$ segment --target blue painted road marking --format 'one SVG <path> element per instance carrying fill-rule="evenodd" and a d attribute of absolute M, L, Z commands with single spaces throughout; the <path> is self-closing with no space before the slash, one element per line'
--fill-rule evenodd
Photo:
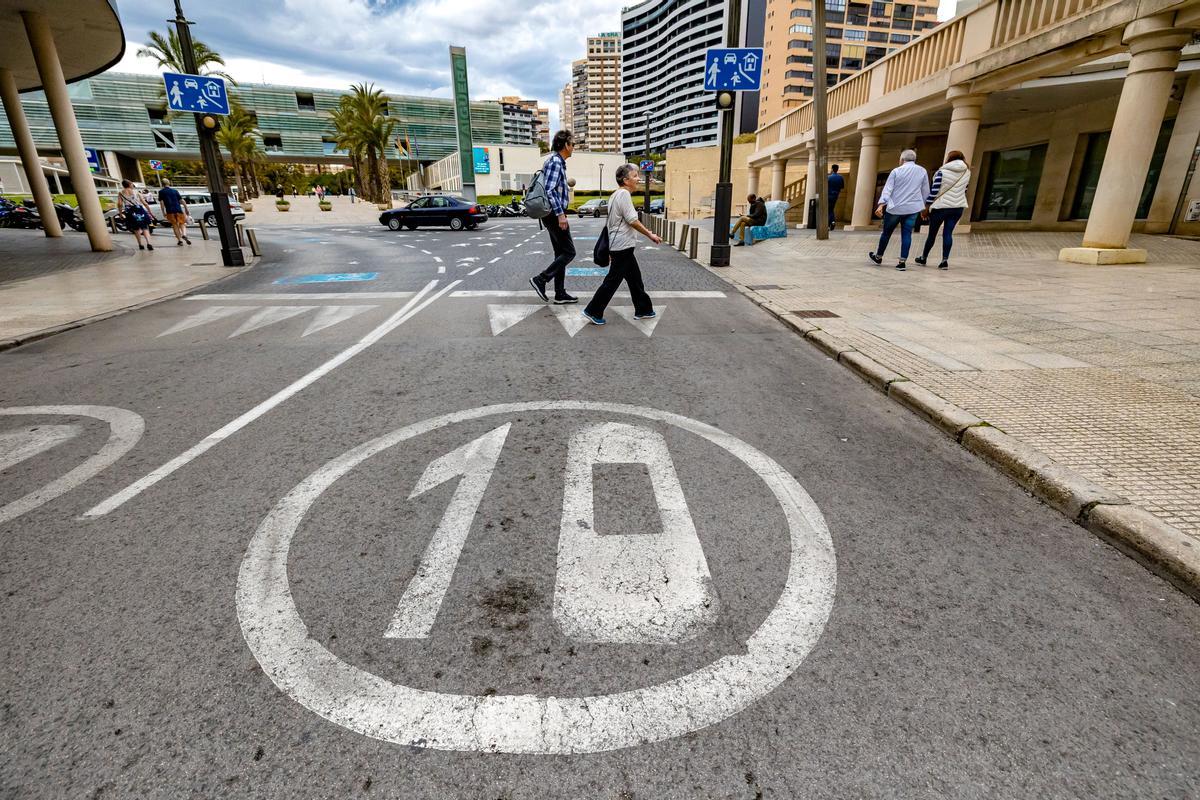
<path fill-rule="evenodd" d="M 273 284 L 286 285 L 340 282 L 351 282 L 370 281 L 376 279 L 379 273 L 375 272 L 366 272 L 364 273 L 347 273 L 319 274 L 287 277 L 276 280 Z"/>
<path fill-rule="evenodd" d="M 607 268 L 593 267 L 570 267 L 567 271 L 567 276 L 580 277 L 593 277 L 597 276 L 602 277 L 606 276 L 608 272 Z"/>

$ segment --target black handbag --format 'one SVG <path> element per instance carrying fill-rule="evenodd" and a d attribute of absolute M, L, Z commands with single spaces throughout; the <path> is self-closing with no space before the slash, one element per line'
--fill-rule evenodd
<path fill-rule="evenodd" d="M 608 267 L 610 263 L 610 242 L 608 226 L 608 220 L 606 217 L 606 225 L 598 237 L 593 250 L 593 260 L 596 265 L 602 267 Z M 611 213 L 611 204 L 610 209 L 609 213 Z"/>

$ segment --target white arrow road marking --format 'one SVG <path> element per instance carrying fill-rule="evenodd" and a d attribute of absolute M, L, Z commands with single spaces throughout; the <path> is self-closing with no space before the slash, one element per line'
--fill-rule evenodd
<path fill-rule="evenodd" d="M 286 320 L 317 308 L 316 306 L 304 305 L 302 306 L 269 306 L 262 309 L 247 320 L 228 337 L 234 338 L 246 333 Z"/>
<path fill-rule="evenodd" d="M 577 641 L 624 643 L 672 643 L 694 638 L 717 614 L 717 601 L 703 550 L 664 438 L 652 429 L 620 423 L 606 423 L 587 427 L 573 436 L 569 445 L 553 615 L 562 632 Z M 660 533 L 596 531 L 594 515 L 593 469 L 596 464 L 645 464 L 662 521 Z"/>
<path fill-rule="evenodd" d="M 329 300 L 405 299 L 412 297 L 415 292 L 327 292 L 316 291 L 301 293 L 226 294 L 204 294 L 187 296 L 185 300 L 221 301 L 226 300 L 242 300 L 265 301 L 294 300 L 320 301 Z M 241 306 L 247 311 L 258 306 Z"/>
<path fill-rule="evenodd" d="M 309 325 L 302 335 L 302 338 L 324 329 L 341 323 L 378 306 L 373 305 L 349 306 L 333 305 L 320 308 L 315 318 Z"/>
<path fill-rule="evenodd" d="M 113 407 L 99 406 L 43 406 L 39 407 L 17 407 L 0 409 L 0 415 L 55 415 L 92 417 L 107 422 L 111 432 L 108 440 L 100 451 L 58 479 L 0 508 L 0 524 L 10 521 L 64 494 L 90 479 L 117 460 L 134 447 L 143 434 L 145 427 L 144 418 L 133 412 Z"/>
<path fill-rule="evenodd" d="M 652 336 L 655 329 L 662 318 L 665 306 L 656 306 L 656 316 L 652 318 L 644 320 L 634 320 L 635 310 L 633 306 L 613 306 L 612 310 L 632 324 L 641 331 L 648 337 Z"/>
<path fill-rule="evenodd" d="M 430 542 L 414 575 L 399 602 L 390 625 L 384 634 L 384 638 L 424 638 L 429 636 L 453 574 L 511 426 L 510 422 L 436 460 L 427 467 L 408 499 L 413 499 L 450 480 L 460 478 L 458 486 Z"/>
<path fill-rule="evenodd" d="M 462 281 L 454 281 L 430 296 L 438 282 L 434 280 L 429 283 L 399 310 L 353 345 L 312 371 L 213 433 L 191 448 L 86 512 L 85 517 L 97 517 L 106 515 L 198 457 L 368 348 L 457 286 Z"/>
<path fill-rule="evenodd" d="M 79 435 L 83 429 L 81 425 L 35 425 L 20 430 L 0 432 L 0 472 L 61 444 Z"/>
<path fill-rule="evenodd" d="M 582 314 L 580 310 L 577 306 L 553 305 L 551 309 L 569 335 L 573 337 L 581 330 L 590 323 Z"/>
<path fill-rule="evenodd" d="M 246 313 L 258 309 L 260 306 L 210 306 L 190 316 L 158 335 L 159 338 L 223 319 L 241 313 Z"/>
<path fill-rule="evenodd" d="M 494 305 L 488 304 L 488 310 L 489 320 L 493 336 L 497 335 L 545 307 L 544 305 L 516 305 L 512 304 L 502 305 Z"/>

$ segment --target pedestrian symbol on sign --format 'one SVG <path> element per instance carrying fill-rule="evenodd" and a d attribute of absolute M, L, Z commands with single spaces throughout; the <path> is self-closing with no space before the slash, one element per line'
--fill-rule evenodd
<path fill-rule="evenodd" d="M 224 80 L 217 77 L 170 73 L 164 73 L 163 76 L 169 108 L 174 111 L 225 115 L 229 114 L 229 99 Z"/>
<path fill-rule="evenodd" d="M 707 91 L 756 91 L 760 89 L 763 52 L 761 48 L 712 48 L 707 51 L 704 84 Z"/>

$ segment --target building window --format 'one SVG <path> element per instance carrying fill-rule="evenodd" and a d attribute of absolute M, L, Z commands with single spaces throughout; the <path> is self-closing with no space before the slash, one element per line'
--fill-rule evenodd
<path fill-rule="evenodd" d="M 1031 220 L 1033 213 L 1047 150 L 1045 143 L 1029 147 L 989 153 L 988 173 L 979 220 Z"/>
<path fill-rule="evenodd" d="M 277 134 L 263 134 L 263 141 L 264 149 L 268 152 L 281 152 L 283 148 L 281 135 Z"/>
<path fill-rule="evenodd" d="M 1088 140 L 1070 215 L 1071 219 L 1085 219 L 1089 218 L 1111 132 L 1088 134 Z M 1147 218 L 1161 172 L 1167 149 L 1174 127 L 1174 120 L 1167 120 L 1160 129 L 1146 179 L 1142 189 L 1136 214 L 1137 219 Z"/>
<path fill-rule="evenodd" d="M 313 94 L 296 92 L 296 99 L 298 110 L 303 111 L 316 111 L 315 100 Z"/>
<path fill-rule="evenodd" d="M 149 119 L 151 125 L 160 126 L 169 126 L 169 121 L 167 117 L 167 111 L 165 108 L 151 107 L 147 107 L 147 112 Z"/>
<path fill-rule="evenodd" d="M 176 149 L 173 131 L 169 129 L 152 129 L 152 133 L 154 137 L 154 144 L 157 149 Z"/>
<path fill-rule="evenodd" d="M 813 33 L 813 29 L 811 25 L 799 24 L 794 24 L 789 29 L 789 33 L 811 34 Z"/>

